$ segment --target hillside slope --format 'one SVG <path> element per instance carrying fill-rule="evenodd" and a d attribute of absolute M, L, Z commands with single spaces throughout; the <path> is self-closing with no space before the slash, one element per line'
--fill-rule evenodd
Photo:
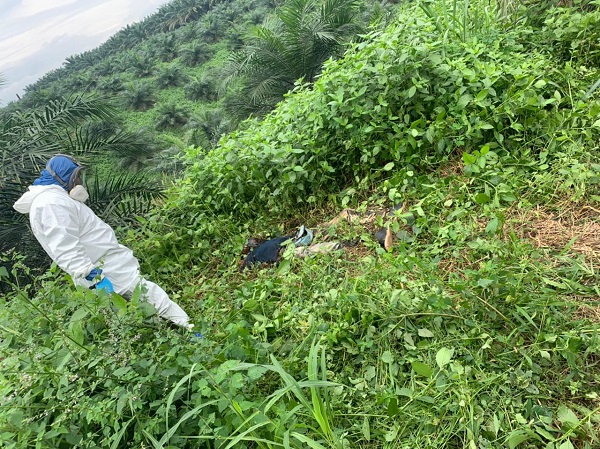
<path fill-rule="evenodd" d="M 189 144 L 211 147 L 221 134 L 234 128 L 236 123 L 225 108 L 224 98 L 217 99 L 220 77 L 219 72 L 229 54 L 242 44 L 242 38 L 250 27 L 260 22 L 275 9 L 265 1 L 235 2 L 192 0 L 174 0 L 165 4 L 154 14 L 121 30 L 97 48 L 68 58 L 61 68 L 51 71 L 35 83 L 27 87 L 22 99 L 3 108 L 6 113 L 18 110 L 29 110 L 53 100 L 85 93 L 111 99 L 120 109 L 118 120 L 112 125 L 138 134 L 138 140 L 145 143 L 145 151 L 130 149 L 129 154 L 112 155 L 129 161 L 129 168 L 148 167 L 166 161 L 159 153 L 173 146 L 167 136 L 175 136 Z"/>
<path fill-rule="evenodd" d="M 16 286 L 0 311 L 1 350 L 0 393 L 4 398 L 0 416 L 0 440 L 6 448 L 40 447 L 267 448 L 595 448 L 600 428 L 597 213 L 600 209 L 597 192 L 600 101 L 589 85 L 600 76 L 596 66 L 576 69 L 559 57 L 534 51 L 536 40 L 548 35 L 523 25 L 506 30 L 504 22 L 491 20 L 458 34 L 444 27 L 435 11 L 408 4 L 388 29 L 369 35 L 340 61 L 330 63 L 312 90 L 299 88 L 262 121 L 247 122 L 207 155 L 198 148 L 187 151 L 185 176 L 172 187 L 167 202 L 129 238 L 150 276 L 168 286 L 174 298 L 187 309 L 205 338 L 197 340 L 158 321 L 137 297 L 129 303 L 69 287 L 68 279 L 53 269 L 32 286 Z M 243 243 L 251 236 L 264 237 L 293 233 L 302 222 L 315 231 L 315 242 L 343 241 L 344 249 L 299 259 L 288 246 L 277 266 L 238 271 Z M 385 251 L 373 236 L 383 226 L 393 233 L 393 246 Z M 349 206 L 358 220 L 330 221 Z M 370 211 L 385 212 L 361 223 Z M 597 16 L 596 10 L 571 13 Z M 474 18 L 489 10 L 473 9 Z"/>
<path fill-rule="evenodd" d="M 229 78 L 234 54 L 241 54 L 242 50 L 258 45 L 254 37 L 261 23 L 277 23 L 274 19 L 286 3 L 263 0 L 241 1 L 203 0 L 172 0 L 164 5 L 154 14 L 121 30 L 97 48 L 68 58 L 61 68 L 51 71 L 35 83 L 28 86 L 22 99 L 1 109 L 2 116 L 17 111 L 29 111 L 55 100 L 82 94 L 93 95 L 108 99 L 118 108 L 117 118 L 103 125 L 111 131 L 122 130 L 134 134 L 141 145 L 123 149 L 118 153 L 104 151 L 107 160 L 117 160 L 132 171 L 148 168 L 161 172 L 178 169 L 174 158 L 182 148 L 192 145 L 209 149 L 215 146 L 221 136 L 235 129 L 240 121 L 250 116 L 252 100 L 242 91 L 243 77 L 239 76 L 224 84 L 224 78 Z M 373 17 L 373 11 L 379 11 L 380 16 L 393 7 L 378 2 L 340 1 L 326 4 L 345 10 L 351 2 L 359 28 L 366 26 Z M 295 6 L 305 13 L 298 21 L 311 21 L 312 10 L 319 10 L 320 1 L 290 2 L 290 8 Z M 336 53 L 334 49 L 342 46 L 333 30 L 313 30 L 333 42 L 323 52 L 324 60 Z M 304 74 L 301 70 L 288 84 L 287 90 Z M 282 94 L 279 88 L 271 94 L 280 101 Z M 310 36 L 302 35 L 308 45 L 315 45 Z M 286 42 L 282 42 L 279 52 L 285 51 Z M 317 73 L 320 63 L 312 69 Z M 349 39 L 356 35 L 349 32 Z M 279 37 L 275 32 L 271 39 Z M 264 80 L 267 85 L 274 81 Z"/>

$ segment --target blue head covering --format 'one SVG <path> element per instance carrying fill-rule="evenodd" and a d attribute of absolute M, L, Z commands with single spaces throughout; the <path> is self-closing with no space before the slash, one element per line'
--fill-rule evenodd
<path fill-rule="evenodd" d="M 82 167 L 75 160 L 68 156 L 64 155 L 56 155 L 50 159 L 46 165 L 46 168 L 42 170 L 40 177 L 33 182 L 33 185 L 41 185 L 45 186 L 50 185 L 57 185 L 68 191 L 72 190 L 74 180 L 79 173 Z"/>

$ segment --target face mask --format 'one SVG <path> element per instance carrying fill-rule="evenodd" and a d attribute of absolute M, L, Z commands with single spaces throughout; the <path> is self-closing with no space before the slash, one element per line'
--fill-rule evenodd
<path fill-rule="evenodd" d="M 74 199 L 80 202 L 85 203 L 89 197 L 89 193 L 87 192 L 86 188 L 81 185 L 77 185 L 69 192 L 69 196 Z"/>

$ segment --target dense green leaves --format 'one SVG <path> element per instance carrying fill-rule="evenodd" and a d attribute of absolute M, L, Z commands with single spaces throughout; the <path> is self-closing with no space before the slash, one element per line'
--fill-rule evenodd
<path fill-rule="evenodd" d="M 600 2 L 593 1 L 588 5 L 591 9 L 580 11 L 569 8 L 556 8 L 552 10 L 545 21 L 543 31 L 548 37 L 554 52 L 559 52 L 557 56 L 564 60 L 574 59 L 575 65 L 582 65 L 596 68 L 600 66 Z"/>
<path fill-rule="evenodd" d="M 80 441 L 81 447 L 126 447 L 125 442 L 152 445 L 154 441 L 180 448 L 198 447 L 197 436 L 223 449 L 234 441 L 266 441 L 301 448 L 311 440 L 328 449 L 369 443 L 377 448 L 401 438 L 413 447 L 439 446 L 462 449 L 473 441 L 487 448 L 527 441 L 559 442 L 566 436 L 594 448 L 597 411 L 593 408 L 596 358 L 600 350 L 595 324 L 571 317 L 578 305 L 544 280 L 568 281 L 573 266 L 558 270 L 551 264 L 540 263 L 527 241 L 503 242 L 500 237 L 487 239 L 479 248 L 471 244 L 479 233 L 475 221 L 466 216 L 461 222 L 465 241 L 454 240 L 447 251 L 462 251 L 467 261 L 480 261 L 480 270 L 466 265 L 445 272 L 428 240 L 392 253 L 360 257 L 328 256 L 291 262 L 292 269 L 285 273 L 267 270 L 244 276 L 229 269 L 188 289 L 200 295 L 202 303 L 183 299 L 206 338 L 197 342 L 157 321 L 135 297 L 131 304 L 114 297 L 112 308 L 107 297 L 65 285 L 68 280 L 51 273 L 37 283 L 35 298 L 21 292 L 0 310 L 1 347 L 4 359 L 0 385 L 5 407 L 0 413 L 5 447 L 16 441 L 23 445 L 42 437 L 52 441 Z M 591 294 L 583 287 L 576 287 L 579 295 Z M 83 441 L 93 433 L 93 445 Z M 70 432 L 53 432 L 62 426 Z"/>
<path fill-rule="evenodd" d="M 197 340 L 164 325 L 136 295 L 131 302 L 67 286 L 70 280 L 51 271 L 27 287 L 12 284 L 0 309 L 0 398 L 0 444 L 9 448 L 43 446 L 97 448 L 145 447 L 162 448 L 422 448 L 593 448 L 598 446 L 598 283 L 594 237 L 587 242 L 581 227 L 594 229 L 600 179 L 597 72 L 532 50 L 541 36 L 515 18 L 509 33 L 510 1 L 487 8 L 487 2 L 440 2 L 428 2 L 432 14 L 409 2 L 387 30 L 369 34 L 339 61 L 329 63 L 312 87 L 298 87 L 263 121 L 248 121 L 216 143 L 230 123 L 218 107 L 189 115 L 186 131 L 202 148 L 165 135 L 163 140 L 185 151 L 186 170 L 155 213 L 138 220 L 144 228 L 126 235 L 144 267 L 187 310 L 205 339 Z M 239 252 L 248 235 L 280 235 L 302 222 L 315 229 L 317 239 L 344 242 L 349 247 L 333 253 L 296 260 L 288 247 L 278 268 L 238 272 Z M 346 205 L 355 205 L 357 214 L 391 205 L 399 207 L 370 225 L 357 222 L 317 227 Z M 0 287 L 19 278 L 20 258 L 0 257 Z M 381 226 L 390 226 L 395 246 L 385 251 L 372 235 Z M 96 188 L 120 194 L 127 191 L 116 177 Z M 128 218 L 127 203 L 103 203 Z M 581 8 L 560 10 L 566 15 L 594 10 L 585 1 Z M 184 100 L 162 111 L 176 118 Z M 455 8 L 444 23 L 436 13 Z M 545 223 L 550 239 L 536 217 L 552 217 Z M 141 161 L 146 154 L 140 150 L 131 160 Z"/>
<path fill-rule="evenodd" d="M 261 122 L 250 122 L 244 130 L 229 136 L 197 166 L 191 166 L 181 192 L 186 201 L 198 197 L 197 207 L 220 213 L 236 212 L 240 216 L 252 216 L 264 211 L 284 211 L 301 204 L 317 203 L 329 193 L 337 193 L 356 179 L 363 179 L 393 163 L 400 169 L 425 171 L 463 154 L 476 155 L 483 148 L 494 151 L 479 162 L 496 154 L 509 154 L 516 158 L 524 152 L 555 146 L 566 116 L 570 100 L 562 71 L 552 68 L 552 62 L 540 55 L 523 52 L 511 43 L 510 37 L 500 38 L 491 45 L 448 40 L 439 34 L 432 20 L 413 11 L 398 18 L 398 24 L 381 33 L 374 33 L 368 43 L 359 44 L 341 61 L 331 63 L 312 89 L 299 89 Z M 196 152 L 189 154 L 190 163 L 195 163 Z"/>

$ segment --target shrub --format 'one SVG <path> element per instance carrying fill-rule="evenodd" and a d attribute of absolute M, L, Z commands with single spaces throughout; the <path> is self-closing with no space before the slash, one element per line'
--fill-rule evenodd
<path fill-rule="evenodd" d="M 487 145 L 496 151 L 513 153 L 515 157 L 526 148 L 535 149 L 551 145 L 554 137 L 553 130 L 562 120 L 558 109 L 563 103 L 558 72 L 553 72 L 549 61 L 540 55 L 520 53 L 508 39 L 499 39 L 490 45 L 449 41 L 437 33 L 433 22 L 412 10 L 399 18 L 398 24 L 358 45 L 342 61 L 330 63 L 312 90 L 299 88 L 262 122 L 250 122 L 245 129 L 225 137 L 218 148 L 207 155 L 199 170 L 191 166 L 182 185 L 183 198 L 218 214 L 234 212 L 240 217 L 259 214 L 266 211 L 286 211 L 300 203 L 315 203 L 329 194 L 338 192 L 357 179 L 371 178 L 393 167 L 412 167 L 418 171 L 427 170 L 464 152 L 471 153 Z M 193 164 L 194 152 L 188 157 Z"/>
<path fill-rule="evenodd" d="M 551 45 L 554 56 L 566 61 L 573 60 L 574 66 L 583 65 L 592 68 L 600 68 L 600 1 L 594 1 L 595 9 L 588 11 L 580 11 L 575 8 L 556 8 L 547 13 L 548 18 L 544 22 L 544 35 L 548 37 L 545 43 Z"/>

